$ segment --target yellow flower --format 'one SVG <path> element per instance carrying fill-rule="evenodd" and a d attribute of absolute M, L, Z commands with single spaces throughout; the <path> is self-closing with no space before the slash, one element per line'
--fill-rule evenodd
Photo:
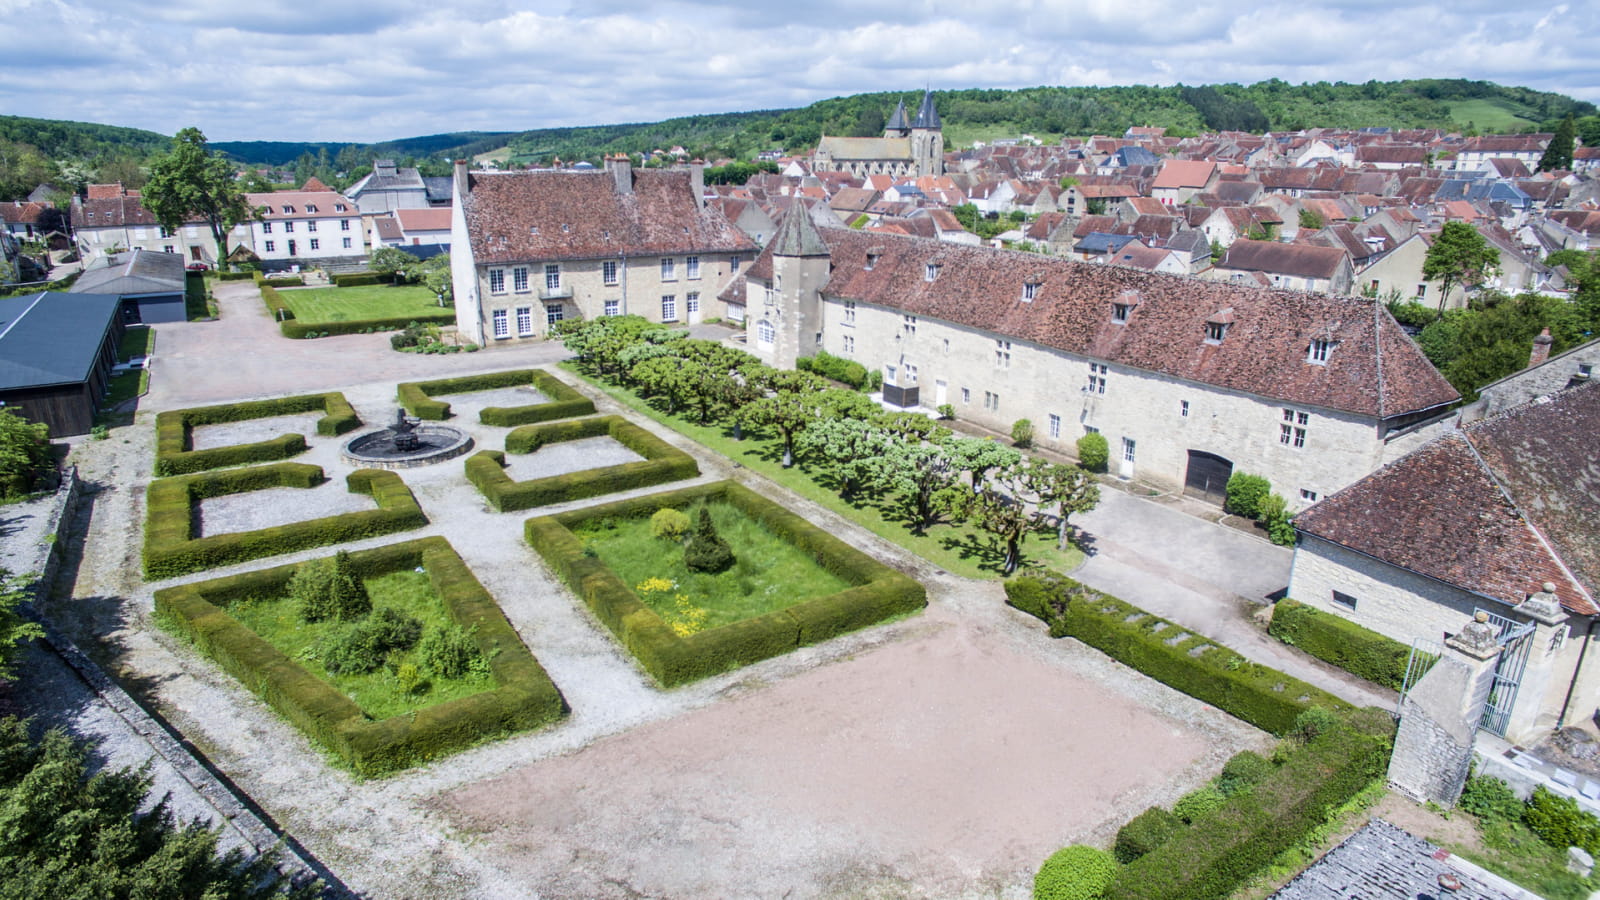
<path fill-rule="evenodd" d="M 658 577 L 650 577 L 641 582 L 635 587 L 635 591 L 640 594 L 664 592 L 674 589 L 676 585 L 674 581 Z"/>

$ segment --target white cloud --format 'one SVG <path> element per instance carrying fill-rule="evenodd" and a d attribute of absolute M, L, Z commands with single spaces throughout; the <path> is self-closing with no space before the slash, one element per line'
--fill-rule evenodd
<path fill-rule="evenodd" d="M 676 115 L 801 105 L 824 97 L 866 91 L 1042 85 L 1207 83 L 1282 78 L 1287 81 L 1465 77 L 1553 90 L 1600 102 L 1600 64 L 1589 50 L 1600 36 L 1600 5 L 1546 2 L 1515 9 L 1500 0 L 1323 0 L 1289 6 L 1253 0 L 1227 5 L 1155 0 L 1134 7 L 1117 0 L 998 0 L 980 5 L 952 0 L 824 0 L 788 8 L 737 0 L 451 0 L 294 0 L 246 5 L 177 0 L 134 8 L 122 0 L 0 0 L 0 44 L 9 49 L 0 80 L 0 108 L 18 114 L 133 125 L 167 133 L 194 123 L 215 140 L 269 139 L 373 141 L 452 130 L 518 130 L 536 127 L 654 120 Z"/>

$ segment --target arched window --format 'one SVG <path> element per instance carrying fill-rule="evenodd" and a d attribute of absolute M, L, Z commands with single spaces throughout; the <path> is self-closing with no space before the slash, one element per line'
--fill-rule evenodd
<path fill-rule="evenodd" d="M 769 320 L 763 319 L 758 322 L 756 330 L 757 342 L 759 346 L 770 348 L 773 344 L 775 340 L 775 329 Z"/>

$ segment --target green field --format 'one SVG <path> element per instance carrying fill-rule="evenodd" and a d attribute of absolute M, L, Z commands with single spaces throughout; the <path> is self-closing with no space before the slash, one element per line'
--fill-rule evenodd
<path fill-rule="evenodd" d="M 346 626 L 331 620 L 308 624 L 302 621 L 296 604 L 285 596 L 266 598 L 253 598 L 228 604 L 226 613 L 317 677 L 323 679 L 351 698 L 371 719 L 382 719 L 497 688 L 491 677 L 471 673 L 460 679 L 429 679 L 426 689 L 406 694 L 387 665 L 371 673 L 331 675 L 316 657 L 317 647 L 323 636 Z M 364 580 L 374 608 L 389 606 L 422 621 L 424 634 L 451 623 L 432 586 L 428 574 L 407 569 Z M 393 662 L 415 661 L 416 648 L 398 654 Z"/>
<path fill-rule="evenodd" d="M 936 524 L 921 535 L 915 534 L 897 509 L 894 496 L 864 497 L 847 503 L 836 492 L 817 483 L 802 463 L 786 470 L 777 462 L 781 446 L 776 438 L 751 434 L 739 442 L 721 425 L 702 426 L 663 412 L 632 391 L 589 376 L 570 361 L 560 365 L 625 405 L 795 492 L 800 496 L 817 503 L 950 572 L 969 578 L 992 578 L 1000 576 L 1004 550 L 993 537 L 969 525 Z M 1022 559 L 1064 572 L 1072 571 L 1085 560 L 1082 551 L 1069 543 L 1066 550 L 1057 550 L 1055 532 L 1027 534 L 1021 546 Z"/>
<path fill-rule="evenodd" d="M 707 506 L 719 535 L 730 545 L 735 556 L 735 566 L 719 574 L 691 572 L 684 563 L 685 539 L 676 541 L 652 536 L 650 519 L 606 519 L 583 523 L 574 533 L 648 605 L 670 623 L 681 616 L 678 596 L 690 607 L 706 610 L 703 627 L 709 629 L 754 617 L 818 597 L 831 595 L 852 586 L 819 566 L 810 556 L 772 533 L 728 503 L 714 503 Z M 654 591 L 640 586 L 652 578 L 673 582 L 673 588 Z M 698 520 L 698 507 L 686 511 L 692 521 Z"/>
<path fill-rule="evenodd" d="M 127 362 L 135 357 L 150 355 L 154 348 L 155 342 L 155 330 L 148 325 L 135 325 L 127 327 L 118 347 L 118 362 Z"/>
<path fill-rule="evenodd" d="M 293 312 L 297 321 L 310 325 L 321 323 L 383 319 L 397 319 L 438 314 L 442 311 L 435 295 L 424 286 L 414 285 L 372 285 L 281 290 L 281 297 Z"/>
<path fill-rule="evenodd" d="M 1524 127 L 1537 124 L 1536 120 L 1522 115 L 1528 110 L 1499 98 L 1484 98 L 1449 103 L 1450 117 L 1460 125 L 1474 124 L 1480 131 L 1517 131 Z"/>

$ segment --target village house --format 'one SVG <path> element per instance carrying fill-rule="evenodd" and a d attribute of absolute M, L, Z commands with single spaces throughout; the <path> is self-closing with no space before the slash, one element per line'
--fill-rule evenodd
<path fill-rule="evenodd" d="M 1152 184 L 1152 197 L 1163 204 L 1170 206 L 1183 204 L 1209 187 L 1218 173 L 1214 163 L 1200 160 L 1168 160 L 1162 167 Z"/>
<path fill-rule="evenodd" d="M 1452 168 L 1463 171 L 1492 171 L 1491 159 L 1513 159 L 1521 161 L 1530 171 L 1536 167 L 1553 135 L 1548 133 L 1538 134 L 1506 135 L 1489 135 L 1471 138 L 1457 152 L 1454 158 Z"/>
<path fill-rule="evenodd" d="M 1111 443 L 1111 472 L 1220 502 L 1225 481 L 1234 470 L 1264 475 L 1297 507 L 1352 483 L 1378 467 L 1387 441 L 1404 428 L 1440 415 L 1458 397 L 1381 305 L 1353 298 L 1270 290 L 1028 254 L 813 226 L 808 216 L 788 215 L 758 260 L 722 293 L 726 301 L 745 304 L 749 350 L 771 365 L 791 368 L 797 358 L 825 350 L 883 373 L 886 396 L 903 406 L 931 408 L 950 403 L 959 418 L 1004 434 L 1021 417 L 1033 421 L 1039 446 L 1072 454 L 1078 437 L 1097 430 Z"/>
<path fill-rule="evenodd" d="M 541 338 L 563 319 L 635 314 L 659 322 L 691 323 L 731 313 L 717 297 L 720 289 L 758 249 L 755 243 L 706 202 L 700 168 L 634 171 L 625 157 L 606 160 L 605 170 L 473 173 L 463 161 L 456 164 L 452 243 L 452 270 L 458 329 L 465 339 L 479 344 Z"/>
<path fill-rule="evenodd" d="M 121 184 L 108 185 L 92 185 L 87 197 L 74 197 L 71 214 L 73 231 L 80 254 L 85 260 L 119 250 L 139 250 L 181 254 L 190 264 L 217 265 L 217 244 L 208 223 L 198 217 L 187 220 L 177 233 L 166 230 L 144 206 L 138 192 L 124 190 Z M 248 226 L 241 225 L 229 236 L 232 242 L 248 241 Z"/>
<path fill-rule="evenodd" d="M 1348 255 L 1343 248 L 1301 243 L 1292 244 L 1269 241 L 1235 240 L 1211 269 L 1211 278 L 1238 283 L 1254 283 L 1269 287 L 1340 294 L 1350 294 L 1355 271 Z"/>
<path fill-rule="evenodd" d="M 246 193 L 246 201 L 258 214 L 247 226 L 250 246 L 261 262 L 271 268 L 300 264 L 312 265 L 354 260 L 367 254 L 360 213 L 353 200 L 316 182 L 308 182 L 300 191 Z"/>
<path fill-rule="evenodd" d="M 417 168 L 398 167 L 392 159 L 378 159 L 373 161 L 373 171 L 350 187 L 345 193 L 365 216 L 402 210 L 449 206 L 449 178 L 424 178 Z"/>

